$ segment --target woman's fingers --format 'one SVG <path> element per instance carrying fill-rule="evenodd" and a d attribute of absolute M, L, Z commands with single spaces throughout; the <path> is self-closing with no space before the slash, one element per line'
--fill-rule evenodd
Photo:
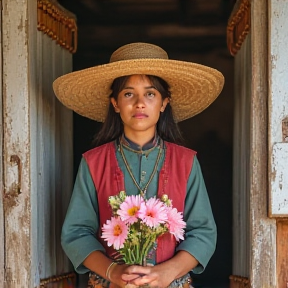
<path fill-rule="evenodd" d="M 142 276 L 138 274 L 122 274 L 122 275 L 121 277 L 124 282 L 129 282 L 134 280 Z"/>
<path fill-rule="evenodd" d="M 132 265 L 128 267 L 127 268 L 125 271 L 127 274 L 134 274 L 145 275 L 151 273 L 153 266 L 142 266 L 136 265 Z"/>

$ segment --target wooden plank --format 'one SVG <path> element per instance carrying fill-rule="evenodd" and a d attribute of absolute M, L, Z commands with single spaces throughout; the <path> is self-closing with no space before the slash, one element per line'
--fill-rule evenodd
<path fill-rule="evenodd" d="M 30 143 L 29 134 L 29 107 L 28 78 L 28 19 L 26 2 L 16 0 L 12 2 L 8 0 L 2 0 L 2 31 L 6 31 L 2 34 L 3 44 L 3 112 L 5 116 L 3 122 L 4 144 L 3 142 L 4 183 L 5 187 L 4 198 L 5 252 L 5 274 L 4 279 L 5 287 L 31 287 L 31 277 L 30 273 L 31 261 L 30 228 L 31 214 L 30 191 L 29 147 Z M 19 159 L 19 162 L 12 160 Z"/>
<path fill-rule="evenodd" d="M 250 51 L 251 41 L 250 33 L 243 43 L 241 50 L 237 54 L 235 58 L 235 95 L 234 136 L 234 142 L 233 161 L 234 165 L 233 174 L 233 232 L 233 275 L 249 276 L 250 252 L 251 243 L 250 238 L 249 213 L 250 189 L 250 131 L 251 122 L 250 118 L 251 104 L 251 55 Z"/>
<path fill-rule="evenodd" d="M 27 1 L 15 1 L 3 0 L 3 26 L 1 31 L 6 31 L 2 36 L 3 42 L 3 92 L 3 109 L 5 117 L 3 123 L 4 142 L 3 147 L 3 180 L 5 188 L 3 201 L 5 236 L 4 242 L 0 249 L 5 249 L 4 256 L 0 261 L 5 261 L 0 273 L 4 273 L 0 280 L 0 287 L 11 288 L 39 287 L 40 279 L 70 271 L 71 267 L 60 245 L 60 232 L 64 217 L 61 205 L 66 209 L 72 189 L 72 116 L 72 112 L 65 108 L 55 108 L 61 104 L 56 99 L 52 90 L 52 82 L 58 76 L 71 71 L 72 65 L 72 56 L 67 50 L 65 55 L 60 47 L 56 49 L 56 43 L 42 33 L 36 30 L 37 24 L 37 0 Z M 66 109 L 62 117 L 56 117 L 56 113 L 60 109 Z M 67 144 L 64 160 L 61 159 L 61 150 Z M 56 119 L 64 120 L 62 124 L 56 123 Z M 61 265 L 56 263 L 62 257 Z M 62 203 L 54 203 L 62 198 Z"/>
<path fill-rule="evenodd" d="M 31 113 L 31 125 L 33 132 L 31 135 L 31 149 L 33 164 L 33 169 L 38 172 L 32 174 L 35 184 L 33 187 L 33 195 L 37 195 L 34 201 L 38 211 L 35 220 L 35 226 L 32 232 L 36 236 L 35 245 L 35 266 L 37 278 L 35 282 L 38 286 L 40 281 L 45 281 L 51 277 L 73 270 L 70 263 L 61 246 L 60 239 L 62 225 L 69 200 L 71 195 L 73 182 L 73 138 L 72 140 L 73 130 L 72 111 L 64 107 L 55 97 L 52 88 L 52 82 L 59 76 L 72 71 L 72 55 L 58 45 L 48 37 L 42 33 L 38 32 L 37 53 L 37 66 L 36 71 L 38 71 L 35 82 L 36 91 L 32 93 L 33 101 L 36 105 Z"/>
<path fill-rule="evenodd" d="M 5 248 L 4 242 L 5 244 L 4 237 L 4 220 L 3 199 L 3 192 L 2 192 L 4 188 L 3 177 L 3 167 L 2 156 L 3 144 L 2 133 L 0 133 L 0 160 L 1 158 L 0 165 L 0 189 L 1 193 L 0 202 L 0 287 L 4 287 L 4 275 L 5 259 L 4 246 Z M 1 32 L 2 34 L 2 10 L 1 8 L 0 15 L 0 131 L 3 131 L 3 127 L 2 118 L 3 120 L 2 109 L 3 109 L 2 102 L 3 97 L 2 96 L 2 81 L 3 77 L 2 68 L 2 44 L 3 46 Z"/>
<path fill-rule="evenodd" d="M 60 240 L 62 226 L 71 196 L 73 187 L 73 115 L 72 111 L 63 106 L 55 97 L 55 104 L 57 108 L 56 119 L 56 124 L 59 128 L 59 145 L 56 151 L 56 159 L 58 159 L 58 168 L 60 173 L 56 174 L 56 186 L 59 192 L 55 194 L 56 200 L 56 204 L 55 206 L 57 218 L 55 229 L 56 241 L 57 273 L 62 273 L 62 271 L 68 272 L 73 270 L 71 263 L 63 251 Z M 59 46 L 55 46 L 56 52 L 55 54 L 57 57 L 54 62 L 54 79 L 63 74 L 72 71 L 72 56 Z M 61 148 L 65 146 L 65 150 Z"/>
<path fill-rule="evenodd" d="M 228 287 L 233 288 L 251 288 L 251 285 L 249 279 L 246 277 L 244 277 L 232 275 L 229 277 L 230 281 L 230 286 Z"/>
<path fill-rule="evenodd" d="M 269 189 L 269 217 L 288 217 L 288 165 L 286 159 L 286 164 L 281 158 L 287 157 L 288 145 L 286 141 L 286 136 L 287 127 L 285 123 L 287 123 L 288 109 L 287 102 L 288 104 L 288 73 L 287 69 L 288 63 L 287 47 L 288 35 L 287 29 L 281 29 L 288 26 L 288 5 L 287 1 L 281 0 L 274 0 L 269 2 L 270 15 L 274 16 L 269 22 L 269 48 L 271 56 L 268 62 L 269 67 L 270 91 L 268 100 L 269 110 L 269 124 L 268 128 L 269 138 L 268 137 L 269 145 L 269 178 L 270 182 Z M 282 179 L 278 178 L 281 173 L 281 165 L 285 171 L 282 174 Z M 283 144 L 275 144 L 283 142 Z"/>
<path fill-rule="evenodd" d="M 271 171 L 271 181 L 270 185 L 271 189 L 270 197 L 269 214 L 272 217 L 287 217 L 288 213 L 288 143 L 274 143 L 272 152 Z"/>
<path fill-rule="evenodd" d="M 255 1 L 251 1 L 251 62 L 252 68 L 251 105 L 251 113 L 250 117 L 251 121 L 250 134 L 251 139 L 250 154 L 250 177 L 251 185 L 250 196 L 251 250 L 250 275 L 251 287 L 273 288 L 277 288 L 276 269 L 276 221 L 267 217 L 268 211 L 267 212 L 268 202 L 267 196 L 268 194 L 268 184 L 267 177 L 268 169 L 267 164 L 268 160 L 267 133 L 268 117 L 267 113 L 268 109 L 267 105 L 268 91 L 268 73 L 267 69 L 268 53 L 268 49 L 267 45 L 268 41 L 268 29 L 267 25 L 268 21 L 267 0 L 259 0 Z"/>
<path fill-rule="evenodd" d="M 288 264 L 288 247 L 287 243 L 288 235 L 288 219 L 284 219 L 286 220 L 278 220 L 277 223 L 277 287 L 280 288 L 287 288 L 288 286 L 288 268 L 287 270 Z"/>

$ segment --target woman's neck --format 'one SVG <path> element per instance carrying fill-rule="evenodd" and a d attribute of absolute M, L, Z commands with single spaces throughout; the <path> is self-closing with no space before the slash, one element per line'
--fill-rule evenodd
<path fill-rule="evenodd" d="M 147 133 L 147 131 L 137 131 L 137 133 L 132 133 L 129 131 L 125 131 L 125 128 L 124 130 L 124 134 L 129 140 L 133 141 L 133 142 L 141 147 L 142 147 L 149 142 L 155 137 L 155 129 L 153 133 Z"/>

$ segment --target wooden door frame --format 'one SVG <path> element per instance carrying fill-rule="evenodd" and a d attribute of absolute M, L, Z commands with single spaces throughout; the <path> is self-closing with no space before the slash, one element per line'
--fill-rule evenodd
<path fill-rule="evenodd" d="M 228 44 L 236 34 L 239 38 L 239 42 L 230 50 L 234 56 L 238 52 L 236 62 L 243 73 L 237 73 L 235 79 L 238 84 L 235 91 L 235 95 L 241 94 L 245 102 L 247 112 L 244 117 L 240 118 L 246 136 L 245 149 L 240 150 L 241 156 L 245 158 L 245 163 L 234 163 L 234 185 L 240 181 L 243 173 L 248 184 L 244 187 L 237 187 L 242 194 L 247 196 L 247 202 L 240 198 L 236 204 L 245 208 L 240 216 L 239 221 L 245 221 L 243 233 L 247 233 L 247 245 L 242 246 L 242 251 L 234 251 L 233 274 L 230 287 L 277 288 L 277 262 L 276 249 L 277 231 L 276 220 L 268 217 L 268 189 L 269 185 L 268 178 L 268 122 L 269 76 L 269 31 L 269 8 L 266 0 L 239 0 L 234 6 L 239 10 L 241 5 L 249 8 L 250 23 L 249 36 L 246 42 L 243 42 L 247 31 L 240 32 L 248 25 L 240 25 L 240 30 L 234 29 L 235 33 L 232 38 L 228 25 Z M 239 241 L 239 237 L 235 237 L 234 246 Z M 236 16 L 236 22 L 243 14 Z M 242 261 L 247 261 L 243 267 Z M 242 42 L 245 43 L 240 50 Z M 249 125 L 245 129 L 244 124 Z M 240 146 L 240 142 L 234 144 Z"/>
<path fill-rule="evenodd" d="M 5 260 L 4 255 L 4 236 L 5 238 L 4 229 L 4 221 L 3 200 L 4 191 L 3 178 L 3 158 L 2 154 L 3 150 L 3 125 L 2 121 L 3 117 L 3 110 L 2 99 L 3 99 L 2 95 L 3 89 L 2 91 L 3 75 L 2 70 L 3 66 L 2 61 L 3 56 L 2 53 L 2 10 L 1 8 L 0 15 L 0 160 L 0 187 L 1 191 L 0 204 L 0 287 L 4 287 L 4 266 Z"/>
<path fill-rule="evenodd" d="M 269 58 L 268 41 L 268 5 L 266 0 L 251 0 L 251 54 L 252 81 L 251 90 L 251 121 L 250 134 L 251 140 L 250 157 L 250 181 L 251 185 L 250 190 L 250 220 L 251 246 L 250 250 L 251 254 L 250 272 L 251 284 L 252 287 L 277 287 L 276 270 L 276 220 L 268 218 L 268 106 L 269 84 L 268 62 Z"/>

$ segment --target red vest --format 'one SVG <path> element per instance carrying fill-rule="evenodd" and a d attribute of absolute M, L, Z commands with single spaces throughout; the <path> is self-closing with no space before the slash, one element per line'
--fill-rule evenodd
<path fill-rule="evenodd" d="M 111 142 L 95 148 L 83 154 L 89 168 L 97 193 L 99 209 L 99 227 L 103 226 L 106 221 L 112 217 L 112 211 L 108 201 L 108 197 L 116 195 L 121 191 L 125 191 L 124 180 L 124 175 L 118 165 L 115 150 L 115 143 Z M 165 159 L 159 175 L 158 186 L 158 199 L 165 193 L 172 201 L 172 205 L 179 211 L 184 212 L 185 197 L 186 197 L 187 182 L 192 168 L 194 156 L 196 155 L 196 152 L 187 148 L 165 141 L 166 151 Z M 173 235 L 167 233 L 157 239 L 156 262 L 160 263 L 173 257 L 175 252 L 176 242 Z M 108 247 L 105 241 L 99 237 L 101 235 L 101 227 L 99 230 L 98 239 L 105 248 L 107 254 L 111 256 L 115 251 L 112 247 Z"/>

